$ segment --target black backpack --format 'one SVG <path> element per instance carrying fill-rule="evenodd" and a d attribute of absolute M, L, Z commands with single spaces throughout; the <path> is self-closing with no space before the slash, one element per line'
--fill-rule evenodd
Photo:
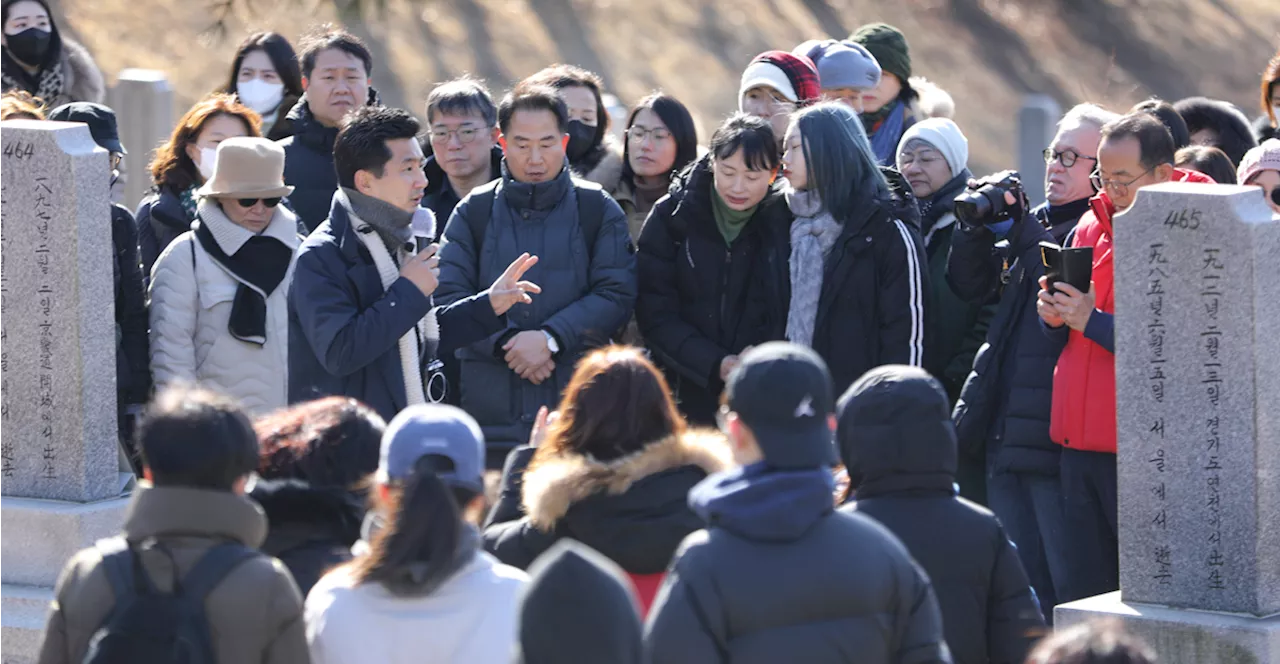
<path fill-rule="evenodd" d="M 146 664 L 215 664 L 216 659 L 205 609 L 205 599 L 232 570 L 261 553 L 237 543 L 226 543 L 213 546 L 182 579 L 175 579 L 173 593 L 160 593 L 147 574 L 138 555 L 123 537 L 100 540 L 96 545 L 103 557 L 103 567 L 113 590 L 115 605 L 102 626 L 93 634 L 83 664 L 141 663 Z"/>

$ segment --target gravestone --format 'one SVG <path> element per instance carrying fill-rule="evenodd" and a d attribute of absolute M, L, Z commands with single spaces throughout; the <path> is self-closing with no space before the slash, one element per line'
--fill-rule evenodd
<path fill-rule="evenodd" d="M 1046 167 L 1043 156 L 1043 150 L 1051 145 L 1061 118 L 1061 109 L 1057 102 L 1051 97 L 1041 94 L 1024 95 L 1022 104 L 1017 115 L 1017 166 L 1023 182 L 1025 191 L 1031 205 L 1035 206 L 1044 202 L 1044 183 Z"/>
<path fill-rule="evenodd" d="M 127 477 L 119 474 L 115 390 L 115 339 L 107 153 L 94 143 L 86 126 L 80 124 L 11 120 L 0 125 L 3 147 L 0 207 L 0 277 L 3 287 L 0 300 L 0 447 L 0 518 L 5 536 L 0 541 L 3 559 L 0 624 L 5 662 L 33 661 L 59 570 L 73 552 L 119 530 L 126 502 L 120 496 Z"/>
<path fill-rule="evenodd" d="M 152 185 L 149 167 L 154 158 L 156 149 L 168 139 L 175 126 L 173 89 L 162 71 L 130 68 L 120 71 L 116 85 L 108 92 L 108 104 L 116 111 L 121 141 L 128 153 L 124 159 L 125 180 L 122 205 L 134 211 Z"/>
<path fill-rule="evenodd" d="M 1115 219 L 1116 391 L 1117 395 L 1120 592 L 1061 606 L 1054 613 L 1060 627 L 1096 615 L 1116 615 L 1154 644 L 1163 662 L 1280 662 L 1280 414 L 1274 411 L 1280 400 L 1280 284 L 1273 264 L 1280 247 L 1280 219 L 1271 212 L 1257 187 L 1170 183 L 1141 189 L 1132 208 Z"/>

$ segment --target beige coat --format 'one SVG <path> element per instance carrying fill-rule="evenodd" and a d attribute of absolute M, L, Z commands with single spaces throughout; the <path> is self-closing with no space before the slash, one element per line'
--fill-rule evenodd
<path fill-rule="evenodd" d="M 246 561 L 231 571 L 207 597 L 205 607 L 218 664 L 288 664 L 309 662 L 303 619 L 303 601 L 296 584 L 283 564 L 271 557 L 263 556 Z M 227 492 L 164 487 L 137 489 L 128 511 L 123 531 L 129 542 L 138 543 L 153 538 L 171 552 L 179 575 L 188 572 L 212 545 L 234 540 L 256 549 L 266 536 L 267 523 L 261 508 L 245 497 Z M 59 578 L 39 659 L 40 664 L 68 664 L 82 661 L 92 636 L 101 626 L 116 602 L 97 550 L 90 548 L 77 553 L 68 563 Z M 165 554 L 151 547 L 140 554 L 145 570 L 161 592 L 170 592 L 175 571 Z"/>
<path fill-rule="evenodd" d="M 170 244 L 154 265 L 150 284 L 151 366 L 157 388 L 177 382 L 192 382 L 238 399 L 246 410 L 256 415 L 286 406 L 288 402 L 288 293 L 299 243 L 296 217 L 281 205 L 263 234 L 281 240 L 295 252 L 285 278 L 267 298 L 267 342 L 262 346 L 238 340 L 228 332 L 228 322 L 240 280 L 216 262 L 190 231 L 181 235 Z M 220 248 L 228 255 L 233 254 L 252 236 L 251 232 L 230 222 L 217 206 L 206 200 L 200 207 L 200 220 L 208 225 Z"/>

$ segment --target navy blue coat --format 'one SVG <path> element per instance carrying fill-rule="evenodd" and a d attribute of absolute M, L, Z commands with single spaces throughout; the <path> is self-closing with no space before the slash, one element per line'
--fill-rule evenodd
<path fill-rule="evenodd" d="M 1087 199 L 1082 205 L 1070 204 L 1051 213 L 1041 206 L 1011 230 L 1008 249 L 1009 265 L 1007 276 L 1003 275 L 1001 253 L 995 249 L 995 238 L 988 229 L 955 229 L 946 275 L 957 295 L 972 302 L 982 302 L 999 292 L 999 305 L 953 412 L 961 450 L 975 457 L 985 453 L 995 461 L 988 472 L 1012 472 L 1057 475 L 1061 448 L 1049 436 L 1054 371 L 1064 343 L 1044 335 L 1036 309 L 1039 278 L 1045 274 L 1038 243 L 1047 239 L 1061 245 L 1087 206 Z"/>
<path fill-rule="evenodd" d="M 509 448 L 526 442 L 539 407 L 554 407 L 571 378 L 578 359 L 591 348 L 606 345 L 631 316 L 636 294 L 636 265 L 625 216 L 618 204 L 606 196 L 603 217 L 591 247 L 579 219 L 577 198 L 583 188 L 597 185 L 572 180 L 566 167 L 555 180 L 534 185 L 513 180 L 504 165 L 481 245 L 477 246 L 470 215 L 483 213 L 474 209 L 474 192 L 458 205 L 446 228 L 440 254 L 440 285 L 435 296 L 442 305 L 453 305 L 488 287 L 523 251 L 539 256 L 539 261 L 524 277 L 543 288 L 530 304 L 516 304 L 507 314 L 503 330 L 457 349 L 462 381 L 460 405 L 480 423 L 489 445 Z M 554 335 L 560 347 L 551 377 L 537 385 L 520 377 L 507 366 L 501 346 L 511 335 L 525 330 L 545 330 Z"/>
<path fill-rule="evenodd" d="M 398 341 L 432 310 L 434 302 L 403 276 L 385 290 L 371 255 L 356 235 L 347 210 L 335 200 L 326 220 L 309 236 L 300 249 L 289 294 L 290 349 L 289 356 L 289 401 L 293 403 L 330 395 L 344 395 L 363 401 L 388 421 L 407 405 Z M 439 354 L 502 330 L 505 322 L 492 312 L 487 289 L 435 310 L 440 332 L 438 346 L 428 343 L 422 359 L 423 370 Z"/>
<path fill-rule="evenodd" d="M 176 237 L 189 230 L 194 219 L 187 214 L 177 193 L 167 187 L 161 186 L 154 190 L 140 202 L 135 215 L 137 230 L 138 253 L 141 265 L 144 288 L 149 282 L 152 268 L 159 256 Z"/>

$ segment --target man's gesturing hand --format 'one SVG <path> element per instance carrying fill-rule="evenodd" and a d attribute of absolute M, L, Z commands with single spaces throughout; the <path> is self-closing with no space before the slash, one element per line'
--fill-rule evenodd
<path fill-rule="evenodd" d="M 433 243 L 417 254 L 406 259 L 400 271 L 400 275 L 415 285 L 424 295 L 429 297 L 438 286 L 439 266 L 439 259 L 436 255 L 439 248 L 438 244 Z"/>
<path fill-rule="evenodd" d="M 541 292 L 541 287 L 531 282 L 521 280 L 526 271 L 538 262 L 538 257 L 524 253 L 511 263 L 492 285 L 489 291 L 489 300 L 495 314 L 501 316 L 517 303 L 532 303 L 530 293 L 537 294 Z"/>
<path fill-rule="evenodd" d="M 544 332 L 540 330 L 527 330 L 518 333 L 511 337 L 503 347 L 506 352 L 505 359 L 511 369 L 523 378 L 529 379 L 534 376 L 536 371 L 544 367 L 551 359 L 551 355 Z"/>

